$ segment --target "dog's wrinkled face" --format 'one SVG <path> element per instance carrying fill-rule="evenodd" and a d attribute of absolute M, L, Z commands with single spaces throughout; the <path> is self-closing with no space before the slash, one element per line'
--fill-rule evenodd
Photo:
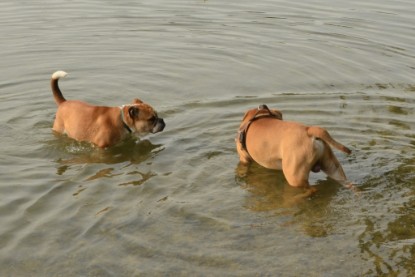
<path fill-rule="evenodd" d="M 128 106 L 128 120 L 129 126 L 133 127 L 137 133 L 155 133 L 163 131 L 165 124 L 163 118 L 159 118 L 156 111 L 149 105 L 144 103 L 138 99 L 133 100 L 133 104 Z"/>

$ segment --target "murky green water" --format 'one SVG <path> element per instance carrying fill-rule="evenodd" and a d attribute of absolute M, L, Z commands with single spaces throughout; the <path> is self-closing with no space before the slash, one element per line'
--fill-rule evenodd
<path fill-rule="evenodd" d="M 175 275 L 226 276 L 415 276 L 415 119 L 415 65 L 414 6 L 411 1 L 351 1 L 340 3 L 325 0 L 307 1 L 165 1 L 4 1 L 0 4 L 1 66 L 0 93 L 0 276 L 140 276 Z M 294 204 L 291 200 L 300 192 L 288 186 L 281 173 L 253 165 L 244 173 L 239 166 L 233 139 L 245 110 L 264 103 L 283 111 L 284 118 L 327 128 L 333 136 L 354 151 L 349 157 L 335 151 L 347 175 L 360 190 L 359 195 L 347 190 L 321 174 L 313 174 L 311 180 L 319 191 L 311 198 Z M 164 132 L 139 139 L 132 138 L 113 148 L 101 152 L 86 144 L 52 134 L 51 127 L 56 109 L 49 86 L 50 75 L 57 70 L 66 70 L 70 75 L 60 83 L 65 97 L 102 105 L 119 106 L 139 97 L 156 108 L 167 124 Z"/>

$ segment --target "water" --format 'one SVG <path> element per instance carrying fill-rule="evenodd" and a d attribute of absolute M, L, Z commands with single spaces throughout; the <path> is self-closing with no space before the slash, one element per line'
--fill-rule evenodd
<path fill-rule="evenodd" d="M 415 135 L 415 84 L 413 80 L 415 66 L 414 7 L 412 1 L 266 1 L 151 1 L 4 1 L 0 3 L 1 66 L 0 91 L 0 276 L 112 276 L 203 275 L 232 276 L 238 275 L 319 276 L 411 276 L 415 274 L 415 191 L 414 187 Z M 299 191 L 289 187 L 281 173 L 252 165 L 246 174 L 241 174 L 233 139 L 245 110 L 263 104 L 282 110 L 284 118 L 327 128 L 335 138 L 353 150 L 350 156 L 335 152 L 347 175 L 361 191 L 355 195 L 321 174 L 312 174 L 311 181 L 319 191 L 311 198 L 295 204 L 291 201 Z M 49 86 L 50 75 L 58 69 L 70 73 L 60 84 L 66 98 L 83 100 L 94 104 L 118 106 L 138 97 L 154 106 L 168 124 L 164 132 L 138 139 L 130 138 L 117 147 L 101 151 L 50 132 L 56 109 Z"/>

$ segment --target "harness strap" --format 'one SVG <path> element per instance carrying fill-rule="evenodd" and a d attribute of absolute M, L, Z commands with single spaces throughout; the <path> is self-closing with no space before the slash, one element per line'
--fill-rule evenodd
<path fill-rule="evenodd" d="M 119 108 L 121 109 L 120 110 L 121 120 L 125 129 L 130 133 L 132 133 L 132 131 L 130 127 L 126 124 L 124 116 L 123 109 L 124 106 L 123 106 Z"/>
<path fill-rule="evenodd" d="M 243 150 L 245 150 L 248 154 L 249 155 L 246 144 L 246 139 L 248 130 L 251 124 L 255 121 L 262 118 L 271 118 L 280 119 L 280 117 L 276 114 L 271 111 L 265 104 L 263 104 L 259 106 L 257 111 L 253 117 L 238 130 L 238 138 Z"/>

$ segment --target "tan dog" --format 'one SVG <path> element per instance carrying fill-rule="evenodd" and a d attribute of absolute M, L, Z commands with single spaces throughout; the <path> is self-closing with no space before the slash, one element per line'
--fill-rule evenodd
<path fill-rule="evenodd" d="M 326 173 L 329 177 L 350 188 L 352 185 L 347 180 L 343 169 L 330 148 L 329 144 L 350 155 L 351 150 L 334 140 L 325 129 L 314 126 L 306 126 L 299 123 L 286 121 L 282 121 L 282 113 L 276 110 L 269 110 L 266 105 L 261 105 L 258 109 L 254 109 L 247 111 L 241 123 L 236 141 L 237 150 L 242 164 L 247 164 L 253 160 L 266 168 L 282 170 L 286 179 L 291 186 L 304 188 L 308 189 L 310 187 L 308 179 L 310 171 L 317 172 L 321 170 Z"/>
<path fill-rule="evenodd" d="M 96 145 L 101 148 L 112 146 L 124 138 L 131 133 L 141 134 L 146 133 L 154 133 L 161 132 L 165 126 L 164 120 L 158 117 L 156 111 L 150 106 L 144 103 L 140 99 L 135 99 L 132 104 L 119 107 L 93 106 L 84 102 L 72 100 L 68 101 L 64 98 L 59 88 L 58 83 L 59 78 L 65 77 L 68 73 L 61 71 L 57 71 L 52 76 L 51 81 L 51 85 L 55 101 L 58 106 L 55 120 L 53 126 L 53 130 L 62 134 L 66 134 L 70 137 L 79 141 L 88 141 Z"/>

